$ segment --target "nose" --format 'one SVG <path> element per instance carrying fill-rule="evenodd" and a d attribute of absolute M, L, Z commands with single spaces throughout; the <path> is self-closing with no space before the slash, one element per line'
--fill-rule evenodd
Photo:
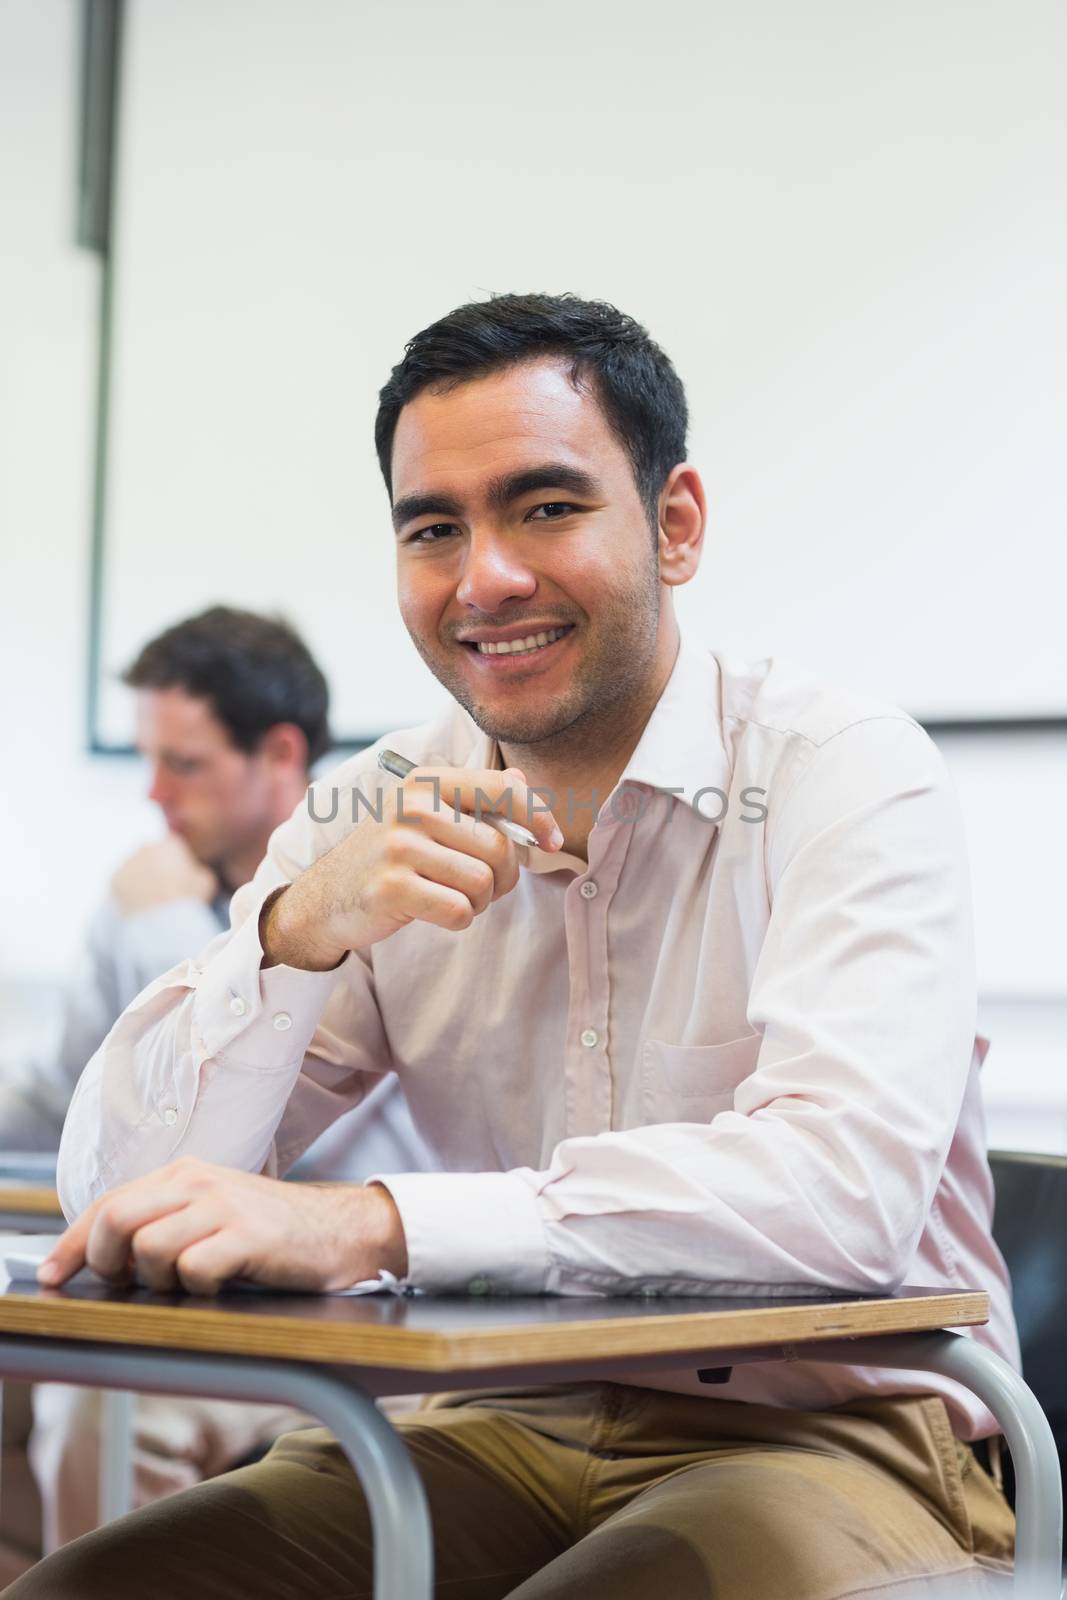
<path fill-rule="evenodd" d="M 537 582 L 536 576 L 524 561 L 516 544 L 490 530 L 484 531 L 474 530 L 465 549 L 462 575 L 456 591 L 458 600 L 463 604 L 488 613 L 498 612 L 509 599 L 529 599 L 536 590 Z"/>
<path fill-rule="evenodd" d="M 148 793 L 148 799 L 164 807 L 170 794 L 170 788 L 162 764 L 157 763 L 152 766 L 152 781 Z"/>

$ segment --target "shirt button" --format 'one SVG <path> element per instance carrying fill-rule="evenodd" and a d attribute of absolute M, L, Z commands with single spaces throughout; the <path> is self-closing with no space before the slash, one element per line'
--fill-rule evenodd
<path fill-rule="evenodd" d="M 580 1035 L 581 1044 L 585 1047 L 592 1048 L 596 1046 L 598 1042 L 598 1034 L 596 1030 L 591 1028 L 586 1028 Z"/>
<path fill-rule="evenodd" d="M 234 996 L 230 1002 L 230 1010 L 234 1015 L 239 1017 L 245 1015 L 247 1008 L 246 1002 L 239 996 Z"/>
<path fill-rule="evenodd" d="M 163 1114 L 163 1120 L 166 1125 L 172 1126 L 176 1123 L 178 1114 L 176 1110 L 172 1107 L 168 1107 Z"/>
<path fill-rule="evenodd" d="M 292 1018 L 287 1012 L 281 1011 L 273 1015 L 273 1026 L 275 1030 L 282 1031 L 288 1030 L 292 1025 Z"/>
<path fill-rule="evenodd" d="M 598 884 L 593 880 L 587 878 L 580 886 L 580 895 L 590 901 L 598 895 Z"/>

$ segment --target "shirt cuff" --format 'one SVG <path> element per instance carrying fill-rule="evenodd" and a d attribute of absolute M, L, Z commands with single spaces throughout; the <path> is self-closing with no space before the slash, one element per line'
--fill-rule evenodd
<path fill-rule="evenodd" d="M 387 1188 L 397 1206 L 405 1232 L 408 1258 L 407 1283 L 427 1291 L 478 1294 L 501 1293 L 544 1293 L 551 1263 L 535 1197 L 518 1172 L 492 1173 L 427 1173 L 377 1176 L 367 1179 Z"/>
<path fill-rule="evenodd" d="M 247 917 L 199 973 L 192 1019 L 193 1043 L 205 1058 L 228 1059 L 265 1070 L 286 1068 L 303 1059 L 329 996 L 353 958 L 351 951 L 339 966 L 324 972 L 305 971 L 281 964 L 261 971 L 263 952 L 259 935 L 259 920 L 263 902 L 278 886 L 274 885 L 259 898 Z"/>

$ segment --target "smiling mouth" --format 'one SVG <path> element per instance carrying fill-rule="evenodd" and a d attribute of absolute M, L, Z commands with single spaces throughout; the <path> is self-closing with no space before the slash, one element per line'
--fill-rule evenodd
<path fill-rule="evenodd" d="M 573 625 L 565 625 L 536 632 L 513 640 L 495 641 L 460 641 L 469 649 L 479 655 L 496 655 L 529 656 L 536 655 L 573 631 Z"/>

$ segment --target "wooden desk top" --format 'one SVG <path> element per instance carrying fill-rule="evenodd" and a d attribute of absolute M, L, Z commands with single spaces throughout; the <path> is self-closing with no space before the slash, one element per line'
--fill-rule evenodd
<path fill-rule="evenodd" d="M 890 1297 L 637 1298 L 380 1296 L 349 1298 L 234 1292 L 212 1299 L 90 1286 L 57 1291 L 21 1284 L 0 1295 L 0 1332 L 439 1373 L 597 1360 L 661 1357 L 670 1366 L 682 1355 L 899 1332 L 912 1332 L 985 1323 L 990 1310 L 986 1292 L 906 1288 Z"/>
<path fill-rule="evenodd" d="M 53 1188 L 8 1181 L 0 1182 L 0 1212 L 62 1218 L 63 1214 L 57 1194 Z"/>

